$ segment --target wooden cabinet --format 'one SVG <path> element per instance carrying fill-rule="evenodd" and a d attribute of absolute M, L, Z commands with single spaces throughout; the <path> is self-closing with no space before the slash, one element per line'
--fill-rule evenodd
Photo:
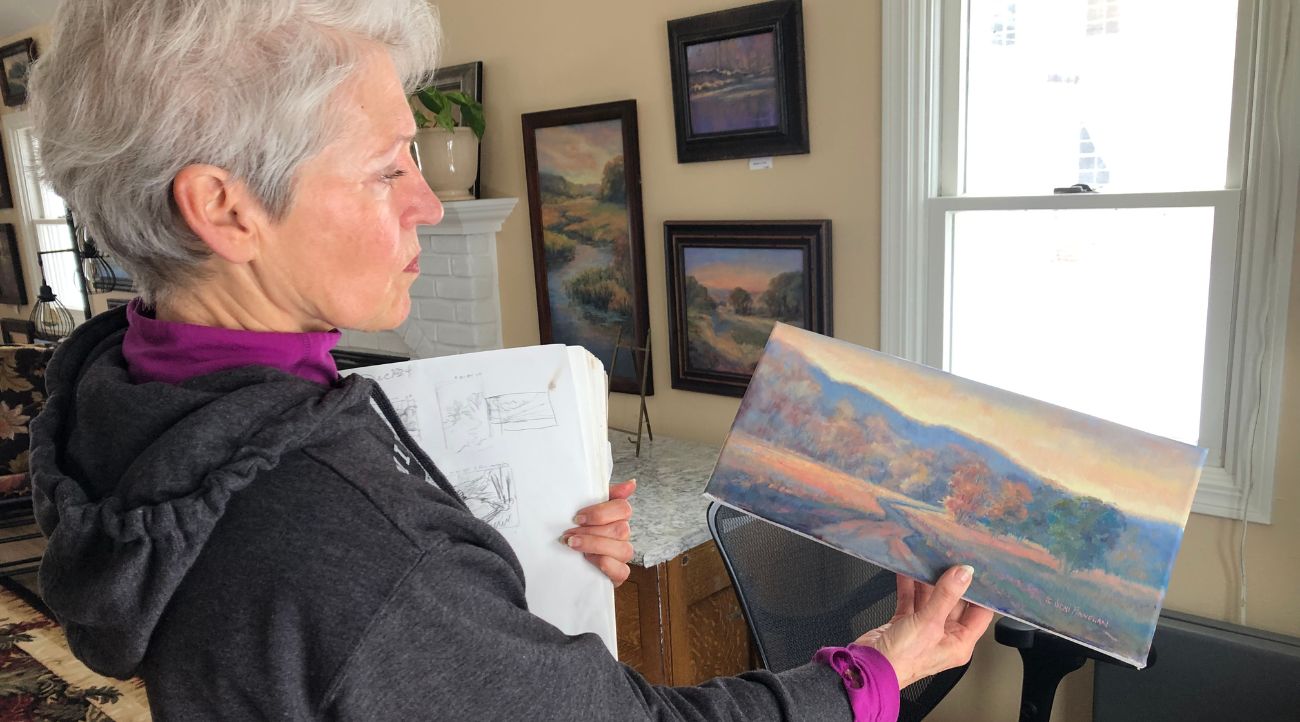
<path fill-rule="evenodd" d="M 633 566 L 629 579 L 616 590 L 616 604 L 619 658 L 655 684 L 694 685 L 717 676 L 733 675 L 753 668 L 748 629 L 716 545 L 710 540 L 654 567 Z"/>

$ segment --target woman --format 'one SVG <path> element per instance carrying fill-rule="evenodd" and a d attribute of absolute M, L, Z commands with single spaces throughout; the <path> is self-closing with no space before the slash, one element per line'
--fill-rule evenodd
<path fill-rule="evenodd" d="M 143 293 L 127 310 L 94 318 L 66 340 L 48 369 L 49 401 L 33 430 L 32 463 L 38 521 L 50 541 L 41 572 L 42 589 L 78 656 L 94 669 L 115 676 L 142 675 L 158 719 L 640 719 L 878 719 L 896 710 L 900 685 L 967 660 L 991 613 L 960 601 L 970 568 L 949 571 L 935 588 L 901 584 L 899 617 L 849 647 L 823 650 L 811 664 L 779 675 L 760 671 L 694 688 L 657 688 L 611 658 L 594 634 L 570 638 L 526 611 L 519 562 L 500 535 L 470 514 L 447 481 L 405 433 L 379 388 L 361 376 L 340 380 L 328 354 L 340 328 L 388 330 L 404 320 L 418 264 L 417 224 L 437 224 L 443 211 L 406 152 L 415 128 L 404 97 L 434 67 L 438 38 L 437 20 L 422 0 L 100 0 L 62 5 L 51 45 L 32 79 L 33 110 L 47 177 L 97 239 L 133 273 Z M 581 511 L 568 541 L 618 583 L 627 575 L 630 485 L 619 485 L 608 502 Z M 394 455 L 418 459 L 413 475 Z"/>

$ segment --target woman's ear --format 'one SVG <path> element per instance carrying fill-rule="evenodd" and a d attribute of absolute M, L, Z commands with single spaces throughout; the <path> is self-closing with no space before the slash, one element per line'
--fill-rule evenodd
<path fill-rule="evenodd" d="M 225 170 L 216 166 L 197 164 L 181 168 L 173 182 L 173 197 L 181 215 L 192 231 L 218 256 L 232 263 L 242 264 L 252 261 L 257 255 L 263 216 L 260 204 L 250 196 L 246 187 Z"/>

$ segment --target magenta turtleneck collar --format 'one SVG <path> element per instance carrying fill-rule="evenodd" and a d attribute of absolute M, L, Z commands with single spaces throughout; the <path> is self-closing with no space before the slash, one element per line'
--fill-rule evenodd
<path fill-rule="evenodd" d="M 123 351 L 133 382 L 138 383 L 157 381 L 175 384 L 214 372 L 251 365 L 269 366 L 319 384 L 331 385 L 339 378 L 335 361 L 329 352 L 339 341 L 340 331 L 291 333 L 283 332 L 259 332 L 218 328 L 160 320 L 137 298 L 128 303 L 127 316 L 129 325 L 123 344 Z"/>

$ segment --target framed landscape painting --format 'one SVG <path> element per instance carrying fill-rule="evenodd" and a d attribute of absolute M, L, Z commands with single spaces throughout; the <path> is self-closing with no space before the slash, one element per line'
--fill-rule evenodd
<path fill-rule="evenodd" d="M 683 163 L 726 159 L 809 153 L 809 144 L 801 1 L 779 0 L 670 21 L 668 25 L 678 160 Z"/>
<path fill-rule="evenodd" d="M 778 321 L 828 335 L 832 330 L 830 251 L 831 224 L 829 220 L 773 222 L 730 221 L 665 223 L 665 253 L 667 267 L 672 384 L 674 388 L 742 397 L 773 327 Z"/>
<path fill-rule="evenodd" d="M 15 107 L 24 105 L 27 100 L 28 81 L 32 64 L 37 58 L 36 44 L 31 37 L 0 47 L 0 93 L 6 106 Z"/>
<path fill-rule="evenodd" d="M 0 225 L 0 303 L 19 305 L 28 303 L 15 225 L 6 223 Z"/>
<path fill-rule="evenodd" d="M 616 343 L 645 348 L 649 325 L 639 163 L 636 102 L 630 100 L 523 115 L 523 132 L 541 342 L 583 346 L 609 367 Z M 646 395 L 654 393 L 648 357 L 621 351 L 617 368 L 608 368 L 613 391 L 636 394 L 641 391 L 640 373 L 647 375 Z"/>

